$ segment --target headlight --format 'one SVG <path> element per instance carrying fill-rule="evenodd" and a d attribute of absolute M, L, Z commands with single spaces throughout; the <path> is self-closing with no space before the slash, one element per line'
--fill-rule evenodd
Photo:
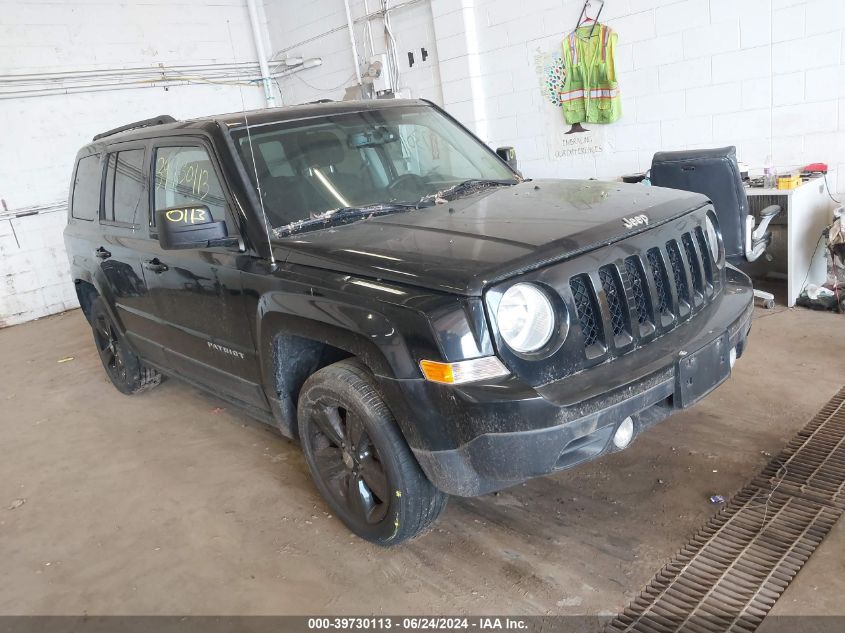
<path fill-rule="evenodd" d="M 509 288 L 503 295 L 496 314 L 498 329 L 505 343 L 513 350 L 524 353 L 537 351 L 545 345 L 551 337 L 555 326 L 555 318 L 552 304 L 543 292 L 537 286 L 526 283 L 517 283 Z"/>
<path fill-rule="evenodd" d="M 709 212 L 706 216 L 705 227 L 707 240 L 709 247 L 711 256 L 714 263 L 718 265 L 720 258 L 720 249 L 718 232 L 712 218 L 711 214 Z"/>

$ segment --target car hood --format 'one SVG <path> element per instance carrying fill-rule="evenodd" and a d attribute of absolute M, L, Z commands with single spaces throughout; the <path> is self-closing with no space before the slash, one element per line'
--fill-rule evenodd
<path fill-rule="evenodd" d="M 670 189 L 612 182 L 564 180 L 534 180 L 511 186 L 485 190 L 442 205 L 372 217 L 347 224 L 296 234 L 273 241 L 277 260 L 471 296 L 479 296 L 486 285 L 587 251 L 625 238 L 676 218 L 707 203 L 705 196 Z M 623 221 L 641 215 L 647 216 L 648 224 Z"/>

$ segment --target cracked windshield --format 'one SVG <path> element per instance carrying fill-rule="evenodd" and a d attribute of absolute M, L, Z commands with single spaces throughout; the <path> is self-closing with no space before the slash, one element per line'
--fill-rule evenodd
<path fill-rule="evenodd" d="M 312 118 L 302 121 L 256 126 L 235 132 L 235 138 L 244 167 L 255 185 L 256 177 L 264 209 L 277 237 L 308 228 L 319 228 L 337 220 L 429 206 L 441 197 L 450 199 L 488 187 L 513 185 L 519 180 L 497 156 L 449 119 L 432 108 L 410 106 Z"/>

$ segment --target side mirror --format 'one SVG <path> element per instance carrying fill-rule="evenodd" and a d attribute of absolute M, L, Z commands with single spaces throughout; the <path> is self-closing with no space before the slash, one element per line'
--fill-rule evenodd
<path fill-rule="evenodd" d="M 504 146 L 496 149 L 496 153 L 510 168 L 517 172 L 517 158 L 515 148 L 511 146 Z"/>
<path fill-rule="evenodd" d="M 208 207 L 204 206 L 198 206 L 165 208 L 156 211 L 156 224 L 160 246 L 165 250 L 171 250 L 197 248 L 204 248 L 214 246 L 231 246 L 237 243 L 236 239 L 228 237 L 228 230 L 224 221 L 214 221 Z"/>

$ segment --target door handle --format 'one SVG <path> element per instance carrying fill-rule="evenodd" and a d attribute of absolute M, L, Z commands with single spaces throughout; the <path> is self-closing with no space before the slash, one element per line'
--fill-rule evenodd
<path fill-rule="evenodd" d="M 155 259 L 144 261 L 143 264 L 144 268 L 153 272 L 157 274 L 160 274 L 170 269 L 166 264 L 162 263 L 158 258 L 153 258 Z"/>
<path fill-rule="evenodd" d="M 98 247 L 94 252 L 95 257 L 103 260 L 107 259 L 111 257 L 111 253 L 102 247 Z"/>

